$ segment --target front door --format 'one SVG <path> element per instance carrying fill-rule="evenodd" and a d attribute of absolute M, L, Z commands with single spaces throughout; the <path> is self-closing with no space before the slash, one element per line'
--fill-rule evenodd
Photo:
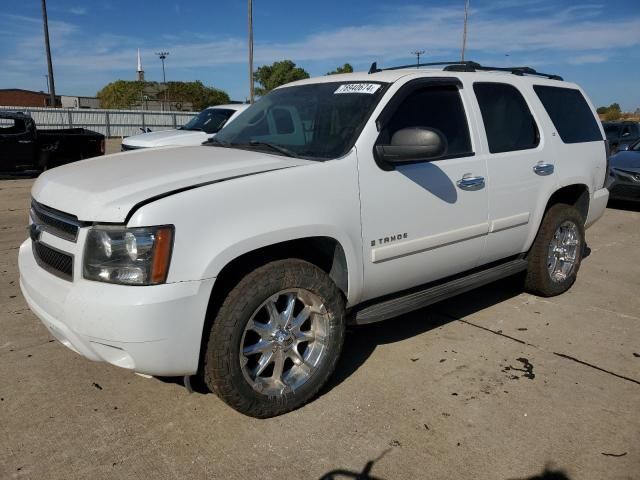
<path fill-rule="evenodd" d="M 364 260 L 364 285 L 363 300 L 406 289 L 476 267 L 483 253 L 488 227 L 487 219 L 488 202 L 485 184 L 486 162 L 474 154 L 475 139 L 470 132 L 471 120 L 467 114 L 468 101 L 458 79 L 421 79 L 410 82 L 397 91 L 377 120 L 379 131 L 372 124 L 368 126 L 358 143 Z M 448 151 L 439 159 L 392 166 L 375 159 L 374 144 L 387 145 L 395 132 L 408 127 L 427 127 L 440 130 L 448 142 Z"/>
<path fill-rule="evenodd" d="M 0 119 L 0 171 L 12 171 L 18 168 L 33 168 L 34 159 L 36 154 L 36 145 L 31 131 L 27 127 L 25 120 L 9 118 L 9 119 Z"/>

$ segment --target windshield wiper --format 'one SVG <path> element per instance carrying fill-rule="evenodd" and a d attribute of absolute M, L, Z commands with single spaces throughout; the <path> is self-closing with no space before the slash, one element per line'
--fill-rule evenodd
<path fill-rule="evenodd" d="M 294 158 L 300 158 L 300 156 L 294 152 L 286 148 L 279 145 L 260 141 L 253 140 L 248 144 L 251 146 L 265 146 L 286 156 Z"/>

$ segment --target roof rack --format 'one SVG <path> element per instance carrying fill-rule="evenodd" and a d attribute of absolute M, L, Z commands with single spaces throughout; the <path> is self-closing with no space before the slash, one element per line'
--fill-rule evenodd
<path fill-rule="evenodd" d="M 558 75 L 539 72 L 530 67 L 500 67 L 484 66 L 476 62 L 470 61 L 449 61 L 447 62 L 437 62 L 414 64 L 390 67 L 382 69 L 377 67 L 377 62 L 373 62 L 368 72 L 371 74 L 383 71 L 436 66 L 445 66 L 444 71 L 466 72 L 487 71 L 499 71 L 508 72 L 518 76 L 533 75 L 549 78 L 549 79 L 563 81 L 562 77 Z"/>

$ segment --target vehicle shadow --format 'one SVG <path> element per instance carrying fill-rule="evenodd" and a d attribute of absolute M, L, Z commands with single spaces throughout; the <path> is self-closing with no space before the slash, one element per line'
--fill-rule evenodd
<path fill-rule="evenodd" d="M 419 310 L 381 322 L 367 325 L 349 327 L 345 340 L 340 360 L 334 373 L 327 384 L 320 392 L 320 396 L 326 394 L 356 372 L 366 361 L 378 346 L 403 341 L 409 338 L 428 332 L 441 326 L 519 295 L 524 291 L 522 273 L 491 284 Z M 455 315 L 447 312 L 450 305 L 455 305 Z"/>
<path fill-rule="evenodd" d="M 640 212 L 640 201 L 637 202 L 621 200 L 609 200 L 608 205 L 607 203 L 607 208 L 611 209 L 629 211 Z"/>
<path fill-rule="evenodd" d="M 27 170 L 29 171 L 13 172 L 6 172 L 0 171 L 0 180 L 9 180 L 30 179 L 37 178 L 41 172 L 36 170 Z"/>

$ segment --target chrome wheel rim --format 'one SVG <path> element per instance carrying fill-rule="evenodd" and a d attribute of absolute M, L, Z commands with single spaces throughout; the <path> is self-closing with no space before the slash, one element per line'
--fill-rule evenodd
<path fill-rule="evenodd" d="M 249 320 L 245 328 L 241 339 L 239 360 L 245 380 L 259 393 L 270 396 L 276 396 L 295 391 L 307 382 L 323 361 L 326 351 L 325 341 L 329 324 L 329 316 L 319 296 L 305 289 L 289 289 L 274 294 L 261 304 Z"/>
<path fill-rule="evenodd" d="M 573 221 L 566 221 L 558 226 L 552 238 L 548 248 L 548 270 L 551 280 L 555 282 L 561 282 L 565 280 L 570 276 L 574 269 L 577 261 L 580 244 L 580 239 L 578 226 Z"/>

